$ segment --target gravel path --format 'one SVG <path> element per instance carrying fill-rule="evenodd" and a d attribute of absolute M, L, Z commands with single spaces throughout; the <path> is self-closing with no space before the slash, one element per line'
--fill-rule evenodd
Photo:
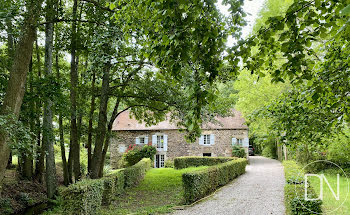
<path fill-rule="evenodd" d="M 285 215 L 285 209 L 283 201 L 284 197 L 284 178 L 283 167 L 279 161 L 274 160 L 258 156 L 250 156 L 250 165 L 247 166 L 246 173 L 224 187 L 213 196 L 191 207 L 189 207 L 184 210 L 179 210 L 172 214 L 177 215 L 194 215 L 198 214 L 205 215 L 266 215 L 270 214 L 277 215 Z"/>

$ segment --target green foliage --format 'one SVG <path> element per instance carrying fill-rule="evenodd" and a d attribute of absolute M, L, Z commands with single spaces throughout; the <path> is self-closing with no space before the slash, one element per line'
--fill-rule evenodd
<path fill-rule="evenodd" d="M 206 169 L 185 173 L 182 176 L 183 183 L 184 189 L 184 198 L 186 204 L 190 204 L 201 198 L 202 198 L 216 190 L 217 188 L 226 184 L 245 172 L 245 168 L 247 164 L 247 160 L 243 158 L 238 158 L 240 159 L 230 161 L 210 167 Z"/>
<path fill-rule="evenodd" d="M 325 138 L 324 141 L 326 142 L 327 148 L 327 159 L 345 168 L 350 167 L 350 140 L 349 142 L 350 136 L 350 130 L 347 126 L 342 130 L 334 134 L 330 137 L 329 138 Z"/>
<path fill-rule="evenodd" d="M 301 166 L 296 163 L 297 162 L 290 160 L 292 161 L 284 161 L 283 163 L 285 175 L 286 184 L 284 188 L 285 196 L 285 201 L 286 211 L 288 215 L 297 215 L 302 214 L 309 215 L 317 213 L 322 213 L 322 201 L 318 200 L 314 201 L 306 200 L 304 195 L 305 191 L 304 176 L 304 171 Z M 312 187 L 309 184 L 308 191 L 308 198 L 317 198 L 317 197 Z"/>
<path fill-rule="evenodd" d="M 96 214 L 96 211 L 101 207 L 104 190 L 104 180 L 102 179 L 90 180 L 92 179 L 85 179 L 75 184 L 73 184 L 66 188 L 64 188 L 59 192 L 64 200 L 64 212 L 68 214 L 74 214 L 79 215 L 83 214 L 85 215 Z"/>
<path fill-rule="evenodd" d="M 30 131 L 22 122 L 17 120 L 15 116 L 12 114 L 8 114 L 4 115 L 0 115 L 0 132 L 7 135 L 10 139 L 10 146 L 14 153 L 18 154 L 22 153 L 30 157 L 34 157 L 32 153 L 35 146 L 31 143 L 32 139 L 31 135 L 33 135 Z"/>
<path fill-rule="evenodd" d="M 174 161 L 172 160 L 166 160 L 165 163 L 165 168 L 174 168 Z"/>
<path fill-rule="evenodd" d="M 223 157 L 200 157 L 192 156 L 188 156 L 186 157 L 178 157 L 174 159 L 174 165 L 175 169 L 181 169 L 190 167 L 207 166 L 211 166 L 230 161 L 235 159 L 237 158 Z"/>
<path fill-rule="evenodd" d="M 296 162 L 292 160 L 288 161 L 283 161 L 284 170 L 285 174 L 285 179 L 288 184 L 303 184 L 304 182 L 304 172 L 302 168 Z"/>
<path fill-rule="evenodd" d="M 311 201 L 309 200 L 305 200 L 304 195 L 304 185 L 288 184 L 286 184 L 284 188 L 285 196 L 286 215 L 311 215 L 317 213 L 321 214 L 322 212 L 322 201 L 320 200 Z M 318 198 L 312 189 L 312 188 L 308 188 L 308 198 Z"/>
<path fill-rule="evenodd" d="M 114 197 L 124 193 L 125 189 L 136 185 L 142 180 L 146 172 L 151 166 L 152 161 L 148 158 L 144 158 L 135 165 L 124 169 L 117 170 L 100 179 L 85 179 L 81 181 L 71 185 L 69 187 L 61 189 L 60 193 L 63 200 L 63 209 L 65 213 L 72 214 L 84 214 L 88 215 L 92 214 L 96 214 L 102 205 L 109 205 Z"/>
<path fill-rule="evenodd" d="M 11 199 L 9 198 L 2 197 L 4 198 L 0 198 L 0 213 L 6 215 L 12 214 L 13 212 L 12 206 L 11 203 Z"/>
<path fill-rule="evenodd" d="M 148 170 L 151 168 L 152 163 L 151 159 L 147 158 L 144 158 L 136 164 L 132 166 L 125 169 L 124 168 L 125 182 L 125 188 L 136 186 L 139 182 L 143 179 L 146 172 Z"/>
<path fill-rule="evenodd" d="M 272 141 L 268 138 L 267 140 L 261 142 L 263 142 L 263 147 L 264 147 L 262 151 L 262 156 L 274 159 L 278 158 L 277 157 L 277 149 L 275 144 L 276 143 Z"/>
<path fill-rule="evenodd" d="M 244 158 L 246 157 L 246 153 L 244 148 L 242 147 L 238 146 L 234 145 L 236 146 L 232 146 L 232 155 L 233 157 Z"/>
<path fill-rule="evenodd" d="M 154 159 L 154 155 L 156 154 L 156 149 L 154 146 L 150 145 L 145 145 L 141 148 L 140 146 L 136 146 L 136 144 L 132 145 L 130 145 L 127 151 L 123 155 L 123 159 L 127 162 L 127 166 L 131 166 L 134 165 L 144 158 L 148 158 L 152 160 Z"/>

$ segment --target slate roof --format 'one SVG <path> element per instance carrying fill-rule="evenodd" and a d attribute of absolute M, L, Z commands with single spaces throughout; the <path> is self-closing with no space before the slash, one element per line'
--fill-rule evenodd
<path fill-rule="evenodd" d="M 129 111 L 125 111 L 119 115 L 116 119 L 113 124 L 112 131 L 127 131 L 150 130 L 176 130 L 179 128 L 175 124 L 171 123 L 168 119 L 157 124 L 147 127 L 145 123 L 139 123 L 136 119 L 131 116 Z M 235 116 L 223 117 L 216 117 L 216 120 L 220 123 L 209 123 L 201 127 L 203 129 L 217 130 L 238 129 L 248 129 L 248 127 L 245 123 L 245 121 L 240 112 L 236 110 L 233 110 Z"/>

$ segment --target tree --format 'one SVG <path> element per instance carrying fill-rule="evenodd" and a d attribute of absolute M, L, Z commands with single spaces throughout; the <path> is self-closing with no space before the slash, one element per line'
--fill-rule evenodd
<path fill-rule="evenodd" d="M 53 115 L 52 110 L 53 102 L 49 95 L 45 101 L 44 106 L 43 129 L 43 139 L 42 143 L 45 150 L 46 156 L 46 182 L 47 194 L 48 198 L 52 198 L 56 192 L 56 171 L 54 149 L 53 144 L 54 146 L 53 124 Z M 50 0 L 46 2 L 46 20 L 47 22 L 45 26 L 45 75 L 48 79 L 52 78 L 53 55 L 54 25 L 51 21 L 55 18 L 55 0 Z"/>
<path fill-rule="evenodd" d="M 17 118 L 19 115 L 23 97 L 25 90 L 26 79 L 28 71 L 33 48 L 33 43 L 35 39 L 37 21 L 40 15 L 41 9 L 41 0 L 36 1 L 32 1 L 28 0 L 26 3 L 27 13 L 24 22 L 21 36 L 17 44 L 9 79 L 5 97 L 1 109 L 1 114 L 14 114 Z M 2 181 L 9 156 L 10 153 L 7 136 L 6 134 L 0 133 L 0 181 Z"/>

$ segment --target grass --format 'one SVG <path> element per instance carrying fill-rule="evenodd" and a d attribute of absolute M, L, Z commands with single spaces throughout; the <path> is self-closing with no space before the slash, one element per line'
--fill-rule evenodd
<path fill-rule="evenodd" d="M 350 193 L 345 202 L 344 201 L 348 192 L 348 182 L 346 177 L 340 176 L 339 186 L 340 188 L 340 196 L 339 201 L 336 200 L 333 195 L 331 191 L 324 180 L 323 181 L 323 212 L 327 214 L 345 215 L 349 214 L 350 208 Z M 336 195 L 337 193 L 337 175 L 333 174 L 324 174 L 335 193 Z M 315 190 L 317 195 L 321 194 L 320 193 L 320 180 L 316 177 L 311 177 L 310 180 L 312 185 Z M 341 205 L 343 201 L 344 203 L 345 204 Z"/>
<path fill-rule="evenodd" d="M 138 186 L 127 191 L 124 195 L 117 197 L 111 205 L 102 209 L 99 214 L 109 215 L 124 214 L 136 214 L 143 215 L 165 213 L 171 212 L 173 206 L 182 205 L 183 199 L 182 174 L 189 171 L 208 168 L 206 167 L 193 167 L 191 168 L 177 170 L 170 168 L 166 168 L 152 169 L 147 172 L 145 178 Z"/>

